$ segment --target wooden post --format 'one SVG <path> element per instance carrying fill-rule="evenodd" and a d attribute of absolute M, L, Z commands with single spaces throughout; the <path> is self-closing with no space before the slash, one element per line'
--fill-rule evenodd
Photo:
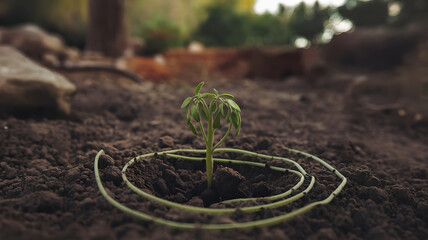
<path fill-rule="evenodd" d="M 98 52 L 110 57 L 118 57 L 122 56 L 127 48 L 128 40 L 128 31 L 125 14 L 125 0 L 89 0 L 89 26 L 86 39 L 86 50 Z"/>

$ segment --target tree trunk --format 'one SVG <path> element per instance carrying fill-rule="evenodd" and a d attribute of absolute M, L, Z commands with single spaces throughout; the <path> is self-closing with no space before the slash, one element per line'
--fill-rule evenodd
<path fill-rule="evenodd" d="M 89 27 L 86 40 L 86 50 L 91 51 L 99 52 L 107 56 L 114 57 L 119 57 L 124 55 L 128 41 L 128 32 L 125 15 L 125 0 L 89 0 Z"/>

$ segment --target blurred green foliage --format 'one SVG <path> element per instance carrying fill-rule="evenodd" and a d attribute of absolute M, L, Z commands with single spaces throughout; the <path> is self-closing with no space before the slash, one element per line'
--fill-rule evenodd
<path fill-rule="evenodd" d="M 236 1 L 219 1 L 207 7 L 208 17 L 199 25 L 194 33 L 193 38 L 209 46 L 230 46 L 253 45 L 292 45 L 297 37 L 303 37 L 311 41 L 318 41 L 319 37 L 324 31 L 325 25 L 330 17 L 330 9 L 321 7 L 317 1 L 312 7 L 302 3 L 293 10 L 281 5 L 278 12 L 274 14 L 270 13 L 266 13 L 259 15 L 249 12 L 241 12 L 236 10 Z"/>
<path fill-rule="evenodd" d="M 345 5 L 338 9 L 339 13 L 344 17 L 352 21 L 355 26 L 360 27 L 375 27 L 387 24 L 388 14 L 388 2 L 381 0 L 364 1 L 354 0 L 348 0 Z"/>
<path fill-rule="evenodd" d="M 153 25 L 153 21 L 161 21 L 158 19 L 163 19 L 172 23 L 179 29 L 181 36 L 189 36 L 195 28 L 206 16 L 206 6 L 216 0 L 176 0 L 172 1 L 166 0 L 127 0 L 128 10 L 127 14 L 130 24 L 130 28 L 132 35 L 141 36 L 147 25 Z"/>
<path fill-rule="evenodd" d="M 296 38 L 303 37 L 312 42 L 318 42 L 333 14 L 337 17 L 337 12 L 344 18 L 351 20 L 356 27 L 372 27 L 385 26 L 400 27 L 415 22 L 427 22 L 428 16 L 428 0 L 347 0 L 345 4 L 337 9 L 322 6 L 317 2 L 313 5 L 298 4 L 294 9 L 281 5 L 277 13 L 254 14 L 253 10 L 254 0 L 126 0 L 127 6 L 127 14 L 132 35 L 141 38 L 145 41 L 144 54 L 153 54 L 171 47 L 184 46 L 193 40 L 197 40 L 208 46 L 276 45 L 280 46 L 293 45 Z M 49 31 L 58 33 L 63 36 L 67 44 L 84 48 L 85 34 L 88 19 L 87 12 L 87 0 L 0 0 L 0 26 L 12 26 L 25 23 L 34 23 Z M 400 8 L 396 14 L 391 14 L 391 8 L 394 4 Z"/>
<path fill-rule="evenodd" d="M 232 4 L 224 3 L 219 2 L 208 7 L 208 16 L 197 28 L 192 37 L 208 46 L 236 46 L 244 44 L 251 30 L 251 20 L 249 14 L 238 13 Z"/>
<path fill-rule="evenodd" d="M 420 23 L 424 24 L 428 23 L 428 1 L 424 0 L 373 0 L 369 1 L 359 0 L 347 0 L 344 5 L 338 8 L 338 12 L 345 18 L 351 20 L 356 27 L 377 27 L 381 26 L 392 27 L 400 27 L 414 23 Z M 395 8 L 396 14 L 389 10 Z"/>
<path fill-rule="evenodd" d="M 49 31 L 58 33 L 64 38 L 67 44 L 80 47 L 83 47 L 85 42 L 85 35 L 87 19 L 87 0 L 36 0 L 0 0 L 0 26 L 14 26 L 20 24 L 33 23 L 38 25 Z"/>
<path fill-rule="evenodd" d="M 281 5 L 279 13 L 267 13 L 258 15 L 253 12 L 253 6 L 256 0 L 177 0 L 173 1 L 151 0 L 127 0 L 128 18 L 132 35 L 141 38 L 145 41 L 144 54 L 151 55 L 171 47 L 183 46 L 193 40 L 198 40 L 208 46 L 274 45 L 292 45 L 295 38 L 299 35 L 314 41 L 321 32 L 328 17 L 325 10 L 316 5 L 312 8 L 302 4 L 294 11 Z M 83 48 L 85 41 L 85 32 L 88 19 L 87 12 L 87 0 L 39 0 L 35 1 L 21 0 L 0 0 L 0 25 L 9 26 L 25 23 L 34 23 L 49 31 L 58 33 L 63 36 L 67 44 Z"/>
<path fill-rule="evenodd" d="M 325 31 L 325 26 L 331 15 L 330 7 L 322 8 L 318 1 L 311 7 L 309 7 L 303 3 L 300 3 L 294 10 L 292 15 L 288 26 L 291 30 L 294 35 L 303 37 L 313 42 L 318 42 L 320 35 Z"/>
<path fill-rule="evenodd" d="M 397 3 L 401 8 L 400 13 L 396 17 L 392 17 L 391 21 L 391 25 L 400 27 L 409 24 L 417 22 L 423 24 L 421 25 L 427 26 L 428 22 L 428 0 L 398 0 L 394 1 L 390 0 L 389 3 Z"/>
<path fill-rule="evenodd" d="M 139 36 L 145 40 L 145 47 L 143 50 L 143 54 L 148 55 L 152 55 L 163 51 L 169 48 L 175 47 L 182 46 L 184 41 L 179 26 L 168 19 L 164 17 L 158 17 L 146 21 Z"/>

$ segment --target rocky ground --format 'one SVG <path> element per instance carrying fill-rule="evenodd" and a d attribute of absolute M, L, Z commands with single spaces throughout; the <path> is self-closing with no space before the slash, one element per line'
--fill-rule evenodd
<path fill-rule="evenodd" d="M 182 100 L 191 94 L 195 83 L 174 83 L 158 85 L 149 82 L 138 84 L 115 75 L 98 72 L 65 73 L 77 89 L 72 101 L 72 112 L 69 117 L 45 118 L 37 115 L 19 118 L 6 114 L 0 115 L 0 239 L 244 239 L 426 239 L 428 235 L 428 125 L 422 122 L 416 123 L 402 120 L 394 111 L 374 111 L 354 110 L 352 105 L 346 104 L 345 91 L 355 75 L 335 73 L 318 86 L 312 86 L 299 79 L 280 81 L 257 80 L 207 81 L 205 89 L 215 88 L 234 95 L 242 109 L 242 131 L 238 137 L 229 138 L 225 145 L 277 156 L 288 156 L 297 160 L 311 174 L 317 177 L 318 182 L 307 198 L 297 201 L 291 208 L 299 207 L 312 201 L 325 198 L 338 184 L 336 177 L 317 164 L 287 153 L 285 146 L 309 152 L 324 159 L 347 177 L 349 181 L 341 193 L 328 205 L 319 207 L 290 221 L 272 226 L 247 230 L 203 231 L 175 230 L 138 220 L 115 209 L 101 195 L 96 186 L 93 169 L 93 159 L 98 149 L 103 149 L 111 157 L 104 157 L 101 173 L 106 187 L 114 198 L 127 205 L 150 214 L 180 221 L 208 223 L 242 221 L 284 214 L 290 208 L 285 208 L 248 215 L 237 213 L 219 218 L 176 211 L 148 202 L 129 191 L 121 181 L 120 170 L 127 161 L 137 155 L 165 149 L 182 148 L 203 148 L 203 140 L 192 135 L 185 123 L 185 117 L 180 107 Z M 174 162 L 167 159 L 152 159 L 148 166 L 137 164 L 130 171 L 130 180 L 157 195 L 174 201 L 197 205 L 209 205 L 202 195 L 203 165 Z M 267 170 L 245 168 L 223 165 L 217 166 L 218 174 L 234 175 L 234 179 L 239 179 L 243 196 L 272 194 L 296 182 L 294 178 L 285 178 Z M 216 200 L 228 197 L 226 193 L 217 190 Z"/>

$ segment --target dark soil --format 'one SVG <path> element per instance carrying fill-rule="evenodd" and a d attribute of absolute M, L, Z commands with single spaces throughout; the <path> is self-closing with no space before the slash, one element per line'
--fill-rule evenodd
<path fill-rule="evenodd" d="M 428 239 L 428 125 L 403 122 L 390 112 L 357 112 L 345 105 L 344 92 L 352 76 L 335 75 L 326 83 L 312 87 L 297 78 L 284 81 L 209 81 L 204 89 L 215 88 L 235 95 L 242 110 L 242 130 L 240 136 L 228 139 L 225 145 L 271 155 L 287 156 L 296 160 L 312 175 L 316 176 L 317 183 L 309 195 L 287 207 L 250 214 L 237 211 L 233 214 L 217 216 L 190 213 L 171 209 L 146 201 L 128 189 L 122 181 L 120 171 L 127 161 L 141 154 L 176 148 L 205 148 L 202 139 L 194 136 L 186 127 L 184 114 L 180 108 L 181 101 L 192 92 L 194 83 L 156 85 L 149 83 L 137 84 L 110 74 L 94 73 L 67 73 L 68 77 L 77 85 L 78 91 L 73 100 L 73 115 L 66 119 L 45 119 L 37 116 L 24 119 L 3 115 L 0 119 L 0 239 L 273 239 Z M 159 157 L 145 159 L 129 168 L 128 176 L 135 185 L 158 196 L 177 202 L 198 206 L 223 207 L 222 200 L 239 197 L 265 196 L 279 193 L 293 186 L 297 180 L 292 174 L 280 174 L 269 169 L 221 164 L 217 165 L 212 192 L 205 191 L 204 163 L 181 161 Z M 211 223 L 239 222 L 276 216 L 325 197 L 340 184 L 335 175 L 318 164 L 287 152 L 285 146 L 309 152 L 324 159 L 347 177 L 349 181 L 341 193 L 328 205 L 317 207 L 311 211 L 290 221 L 267 227 L 244 230 L 210 231 L 172 229 L 136 219 L 112 207 L 99 193 L 94 179 L 93 162 L 95 154 L 102 148 L 107 154 L 100 159 L 100 170 L 102 179 L 111 196 L 130 207 L 153 215 L 184 222 Z M 223 154 L 227 158 L 252 159 L 234 154 Z M 288 166 L 279 161 L 269 164 Z"/>

